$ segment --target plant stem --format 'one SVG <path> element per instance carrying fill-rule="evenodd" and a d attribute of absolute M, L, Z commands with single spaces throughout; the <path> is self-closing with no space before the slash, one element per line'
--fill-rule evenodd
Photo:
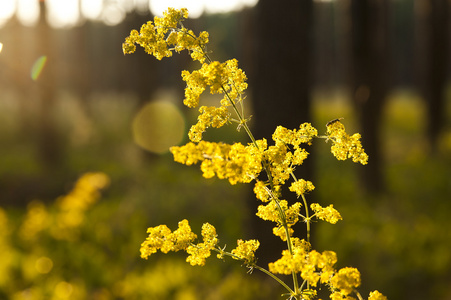
<path fill-rule="evenodd" d="M 225 86 L 220 86 L 228 100 L 237 116 L 240 123 L 244 128 L 253 145 L 258 149 L 260 149 L 248 125 L 246 120 L 243 116 L 238 109 L 234 100 L 230 96 L 224 87 Z M 287 239 L 287 246 L 290 254 L 293 255 L 293 248 L 286 219 L 285 213 L 281 207 L 278 199 L 275 197 L 272 199 L 275 201 Z M 274 184 L 269 166 L 267 162 L 263 160 L 262 163 L 265 171 L 267 175 L 271 190 L 275 192 Z M 292 271 L 293 282 L 294 288 L 294 293 L 296 296 L 299 292 L 299 285 L 296 273 Z M 258 269 L 269 275 L 285 286 L 287 288 L 293 293 L 293 291 L 287 287 L 285 283 L 276 277 L 270 272 L 262 268 L 255 266 Z M 204 56 L 209 63 L 213 62 L 212 61 L 208 54 L 204 52 Z"/>
<path fill-rule="evenodd" d="M 293 294 L 294 292 L 288 285 L 279 278 L 269 271 L 259 266 L 254 263 L 249 264 L 250 269 L 251 268 L 256 269 L 266 274 L 272 278 L 285 288 L 290 294 Z M 222 255 L 230 256 L 234 259 L 243 261 L 243 259 L 229 252 L 227 252 L 221 249 L 217 249 L 215 248 L 211 250 L 213 250 L 221 254 Z"/>
<path fill-rule="evenodd" d="M 306 199 L 304 195 L 305 194 L 301 194 L 301 196 L 303 200 L 305 208 L 305 217 L 307 229 L 307 241 L 310 245 L 310 220 L 309 211 Z"/>

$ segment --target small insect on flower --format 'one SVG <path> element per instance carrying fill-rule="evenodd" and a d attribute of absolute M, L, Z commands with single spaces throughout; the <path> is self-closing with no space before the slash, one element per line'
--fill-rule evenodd
<path fill-rule="evenodd" d="M 344 119 L 343 117 L 339 117 L 341 118 L 334 119 L 326 123 L 326 127 L 327 127 L 339 121 Z"/>

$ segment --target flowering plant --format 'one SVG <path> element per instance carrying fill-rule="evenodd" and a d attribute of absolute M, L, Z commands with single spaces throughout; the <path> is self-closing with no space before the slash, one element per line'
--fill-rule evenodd
<path fill-rule="evenodd" d="M 190 142 L 183 146 L 170 148 L 175 161 L 188 165 L 199 164 L 205 178 L 216 177 L 227 180 L 233 185 L 237 183 L 254 183 L 254 194 L 261 203 L 256 214 L 259 218 L 276 223 L 272 232 L 286 243 L 287 248 L 278 260 L 269 264 L 267 269 L 257 265 L 255 253 L 259 246 L 259 240 L 238 240 L 236 249 L 229 251 L 220 246 L 215 227 L 208 223 L 203 224 L 201 232 L 203 242 L 196 242 L 197 236 L 192 230 L 187 220 L 180 221 L 175 232 L 164 225 L 148 228 L 148 236 L 141 246 L 141 257 L 146 259 L 159 250 L 164 253 L 182 250 L 187 252 L 189 264 L 203 266 L 213 250 L 220 259 L 227 256 L 243 262 L 251 270 L 256 269 L 270 276 L 285 288 L 290 299 L 317 299 L 316 287 L 320 284 L 329 286 L 331 299 L 354 299 L 351 294 L 363 299 L 357 289 L 361 282 L 359 270 L 348 267 L 337 270 L 334 266 L 338 259 L 334 251 L 316 252 L 310 242 L 310 226 L 314 218 L 334 224 L 343 218 L 333 205 L 323 207 L 317 203 L 308 204 L 306 195 L 315 188 L 312 182 L 296 177 L 295 170 L 309 155 L 301 144 L 311 144 L 313 139 L 320 138 L 331 142 L 331 152 L 339 160 L 352 159 L 355 163 L 367 164 L 368 158 L 360 142 L 360 134 L 348 135 L 340 118 L 326 123 L 326 133 L 322 135 L 309 123 L 302 124 L 296 129 L 288 129 L 278 125 L 272 136 L 273 145 L 269 145 L 267 139 L 256 139 L 250 129 L 243 109 L 244 93 L 247 87 L 246 76 L 235 58 L 222 63 L 211 59 L 207 46 L 210 36 L 204 31 L 198 35 L 183 26 L 183 22 L 188 16 L 188 10 L 170 8 L 160 17 L 156 17 L 142 26 L 139 32 L 133 29 L 123 44 L 123 54 L 134 53 L 137 43 L 148 53 L 160 60 L 164 57 L 171 57 L 174 52 L 188 51 L 192 59 L 201 63 L 200 69 L 191 72 L 183 70 L 182 78 L 186 83 L 184 104 L 191 108 L 198 107 L 200 95 L 209 87 L 212 94 L 222 94 L 219 106 L 200 106 L 197 122 L 189 131 Z M 251 142 L 246 145 L 239 143 L 230 144 L 209 142 L 202 139 L 203 132 L 210 127 L 218 128 L 230 123 L 238 123 L 238 129 L 244 128 Z M 288 184 L 291 192 L 295 193 L 300 202 L 289 204 L 282 196 L 282 186 Z M 304 222 L 306 226 L 306 239 L 295 238 L 292 226 L 298 222 Z M 375 290 L 370 293 L 368 300 L 382 300 L 387 298 Z M 293 276 L 291 286 L 280 279 L 276 274 L 285 274 Z"/>

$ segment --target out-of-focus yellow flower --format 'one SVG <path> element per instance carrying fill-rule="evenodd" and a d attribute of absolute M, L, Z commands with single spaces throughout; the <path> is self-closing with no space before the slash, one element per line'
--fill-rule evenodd
<path fill-rule="evenodd" d="M 19 234 L 23 239 L 28 240 L 34 240 L 41 231 L 44 230 L 50 226 L 52 221 L 46 207 L 42 202 L 36 200 L 29 203 L 27 207 L 27 213 L 25 219 L 22 224 L 20 229 Z"/>
<path fill-rule="evenodd" d="M 55 223 L 52 227 L 52 233 L 56 239 L 72 239 L 76 238 L 76 229 L 82 224 L 86 210 L 90 208 L 100 197 L 100 190 L 108 186 L 110 181 L 108 176 L 103 173 L 84 173 L 78 180 L 70 193 L 57 199 L 56 206 L 58 208 L 58 212 L 55 218 Z"/>

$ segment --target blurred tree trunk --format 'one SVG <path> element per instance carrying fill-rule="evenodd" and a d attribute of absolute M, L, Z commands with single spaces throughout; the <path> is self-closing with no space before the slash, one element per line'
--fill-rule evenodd
<path fill-rule="evenodd" d="M 256 139 L 265 138 L 271 143 L 271 136 L 277 126 L 281 125 L 290 129 L 298 128 L 300 124 L 310 120 L 310 99 L 312 75 L 311 69 L 312 43 L 311 39 L 313 12 L 313 0 L 296 0 L 284 1 L 283 5 L 275 1 L 269 0 L 260 0 L 255 8 L 254 24 L 253 29 L 255 38 L 250 86 L 252 90 L 253 110 L 252 129 Z M 267 251 L 259 255 L 262 265 L 280 257 L 283 245 L 280 239 L 269 233 L 275 225 L 252 216 L 250 227 L 252 236 L 260 241 L 262 250 Z M 311 160 L 307 160 L 297 173 L 302 179 L 307 174 L 311 174 Z M 256 212 L 258 202 L 253 194 L 249 199 L 252 212 Z"/>
<path fill-rule="evenodd" d="M 144 104 L 148 102 L 156 91 L 158 86 L 162 83 L 157 71 L 161 62 L 156 60 L 156 59 L 142 50 L 141 47 L 137 47 L 137 51 L 132 55 L 126 55 L 121 58 L 122 70 L 125 70 L 125 76 L 121 76 L 121 81 L 124 81 L 124 86 L 126 90 L 130 90 L 138 96 L 140 104 Z M 150 14 L 144 15 L 133 11 L 132 13 L 128 14 L 126 20 L 120 25 L 121 39 L 120 48 L 122 43 L 129 34 L 132 29 L 136 29 L 139 31 L 142 25 L 154 17 Z"/>
<path fill-rule="evenodd" d="M 351 58 L 352 63 L 351 78 L 351 83 L 354 93 L 354 101 L 359 113 L 363 146 L 369 155 L 369 164 L 362 169 L 362 183 L 368 192 L 382 192 L 384 188 L 383 172 L 382 141 L 380 135 L 381 112 L 391 82 L 389 66 L 389 16 L 389 0 L 372 1 L 368 0 L 351 0 L 352 43 Z"/>
<path fill-rule="evenodd" d="M 40 18 L 36 29 L 38 38 L 37 41 L 37 55 L 47 55 L 47 60 L 41 73 L 35 83 L 37 87 L 40 106 L 38 125 L 38 150 L 41 161 L 45 167 L 51 169 L 59 164 L 62 160 L 61 143 L 54 120 L 55 88 L 55 78 L 53 72 L 58 60 L 55 55 L 54 47 L 51 40 L 52 33 L 46 21 L 46 8 L 45 1 L 40 1 Z"/>
<path fill-rule="evenodd" d="M 445 118 L 445 91 L 448 75 L 449 66 L 450 36 L 450 5 L 449 0 L 421 0 L 417 2 L 416 11 L 420 24 L 420 30 L 418 38 L 419 58 L 420 87 L 423 95 L 427 103 L 427 135 L 432 151 L 436 149 L 439 136 L 443 127 Z"/>

